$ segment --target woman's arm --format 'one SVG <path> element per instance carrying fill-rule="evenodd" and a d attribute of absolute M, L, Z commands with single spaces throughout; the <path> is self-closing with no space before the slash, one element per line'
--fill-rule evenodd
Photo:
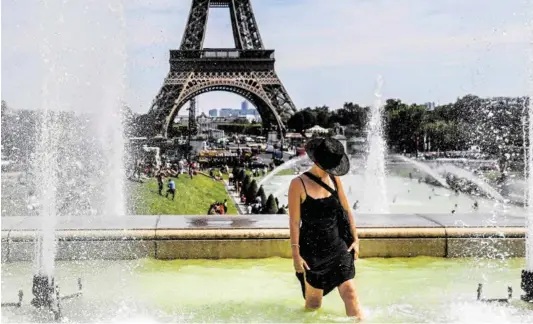
<path fill-rule="evenodd" d="M 300 255 L 299 239 L 300 231 L 300 213 L 301 195 L 303 190 L 303 186 L 300 179 L 296 178 L 291 181 L 289 189 L 288 200 L 289 205 L 290 227 L 290 236 L 294 268 L 297 273 L 302 273 L 306 270 L 309 270 L 309 267 L 305 261 Z"/>
<path fill-rule="evenodd" d="M 340 200 L 342 205 L 346 211 L 348 215 L 349 220 L 352 234 L 354 238 L 355 241 L 359 240 L 358 239 L 357 231 L 356 226 L 355 219 L 352 212 L 351 206 L 350 206 L 346 196 L 344 190 L 342 183 L 339 177 L 335 176 L 335 180 L 337 184 L 337 188 Z"/>
<path fill-rule="evenodd" d="M 300 179 L 294 178 L 291 182 L 289 189 L 288 196 L 289 220 L 290 235 L 290 239 L 292 251 L 293 259 L 295 256 L 299 256 L 299 246 L 300 224 L 300 215 L 301 193 L 303 188 Z"/>

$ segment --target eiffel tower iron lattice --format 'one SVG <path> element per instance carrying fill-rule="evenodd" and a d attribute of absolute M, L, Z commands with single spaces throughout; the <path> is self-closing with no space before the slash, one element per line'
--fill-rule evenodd
<path fill-rule="evenodd" d="M 185 103 L 200 94 L 213 91 L 228 91 L 242 96 L 254 105 L 263 119 L 263 124 L 277 126 L 278 131 L 283 132 L 287 121 L 297 110 L 274 69 L 274 50 L 265 50 L 252 9 L 250 0 L 193 0 L 179 51 L 170 49 L 170 70 L 148 113 L 155 126 L 153 135 L 160 134 L 167 138 L 176 115 Z M 209 8 L 229 8 L 235 47 L 228 49 L 208 49 L 203 47 L 207 24 Z"/>

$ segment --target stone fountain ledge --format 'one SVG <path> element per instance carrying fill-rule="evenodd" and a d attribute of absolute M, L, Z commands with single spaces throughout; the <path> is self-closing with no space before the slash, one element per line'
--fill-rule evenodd
<path fill-rule="evenodd" d="M 287 257 L 291 256 L 287 215 L 195 216 L 166 215 L 162 216 L 125 216 L 59 217 L 57 224 L 58 250 L 57 260 L 102 259 L 133 259 L 147 257 L 162 259 L 198 259 Z M 502 216 L 491 222 L 492 215 L 470 214 L 384 215 L 361 214 L 356 216 L 361 240 L 361 257 L 403 257 L 422 256 L 445 257 L 490 257 L 500 253 L 510 257 L 523 257 L 525 253 L 525 217 Z M 33 259 L 35 240 L 42 219 L 34 216 L 18 217 L 2 216 L 1 220 L 2 238 L 2 262 L 19 261 L 28 261 Z"/>

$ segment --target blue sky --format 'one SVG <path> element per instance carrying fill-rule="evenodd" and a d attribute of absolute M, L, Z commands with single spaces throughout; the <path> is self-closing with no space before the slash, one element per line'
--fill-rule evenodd
<path fill-rule="evenodd" d="M 294 0 L 251 0 L 265 46 L 276 50 L 277 71 L 298 108 L 324 104 L 337 108 L 347 100 L 370 105 L 374 97 L 375 78 L 380 74 L 384 81 L 382 92 L 384 97 L 397 97 L 409 102 L 448 102 L 470 92 L 482 96 L 526 95 L 528 85 L 528 19 L 527 13 L 533 11 L 524 0 Z M 85 6 L 57 8 L 75 18 L 62 20 L 63 25 L 53 24 L 56 18 L 48 12 L 47 25 L 60 30 L 62 47 L 87 49 L 95 42 L 90 55 L 77 56 L 62 69 L 77 75 L 76 83 L 65 89 L 77 94 L 69 97 L 78 108 L 88 105 L 99 93 L 79 94 L 80 85 L 98 82 L 121 71 L 121 60 L 125 59 L 123 99 L 136 112 L 146 112 L 168 72 L 168 49 L 179 47 L 190 5 L 190 0 L 124 0 L 123 22 L 117 23 L 115 16 L 105 14 L 109 0 L 75 0 Z M 42 33 L 39 29 L 41 9 L 37 0 L 2 0 L 2 98 L 15 108 L 39 108 L 42 104 L 42 84 L 45 76 L 41 53 Z M 205 47 L 231 47 L 233 43 L 228 10 L 216 9 L 210 14 Z M 232 94 L 215 92 L 199 96 L 199 105 L 203 111 L 213 108 L 239 107 L 241 98 Z M 110 42 L 108 36 L 125 41 L 123 56 L 113 55 L 106 45 Z M 63 57 L 71 54 L 72 50 L 65 50 Z M 73 62 L 82 57 L 83 65 Z M 113 65 L 107 61 L 113 56 Z"/>

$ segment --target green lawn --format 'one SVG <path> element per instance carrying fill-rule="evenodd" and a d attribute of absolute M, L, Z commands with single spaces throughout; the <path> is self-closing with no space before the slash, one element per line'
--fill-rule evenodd
<path fill-rule="evenodd" d="M 176 184 L 176 194 L 174 202 L 170 197 L 168 199 L 164 197 L 168 183 L 165 179 L 165 187 L 163 191 L 163 197 L 158 195 L 158 187 L 156 179 L 151 179 L 144 183 L 138 183 L 130 182 L 130 187 L 129 205 L 133 214 L 142 215 L 206 215 L 209 207 L 213 202 L 218 201 L 223 202 L 224 198 L 228 200 L 228 214 L 233 215 L 238 214 L 236 207 L 226 191 L 222 182 L 215 181 L 202 175 L 197 175 L 192 180 L 187 176 L 183 175 L 178 179 L 173 178 Z"/>
<path fill-rule="evenodd" d="M 276 174 L 276 176 L 281 176 L 294 175 L 295 177 L 294 169 L 292 168 L 288 168 L 290 169 L 286 169 L 281 171 Z"/>

